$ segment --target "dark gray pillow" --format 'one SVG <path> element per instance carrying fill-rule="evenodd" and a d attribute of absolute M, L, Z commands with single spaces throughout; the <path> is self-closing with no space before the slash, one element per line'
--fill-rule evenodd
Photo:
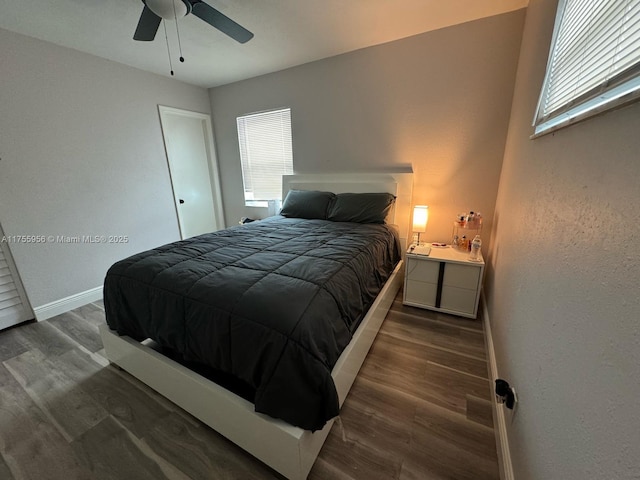
<path fill-rule="evenodd" d="M 290 190 L 285 199 L 280 214 L 287 217 L 310 219 L 321 219 L 326 220 L 329 206 L 336 194 L 329 192 L 294 190 Z"/>
<path fill-rule="evenodd" d="M 345 193 L 336 195 L 329 209 L 328 220 L 340 222 L 370 223 L 381 224 L 385 223 L 385 219 L 395 201 L 395 196 L 389 193 Z"/>

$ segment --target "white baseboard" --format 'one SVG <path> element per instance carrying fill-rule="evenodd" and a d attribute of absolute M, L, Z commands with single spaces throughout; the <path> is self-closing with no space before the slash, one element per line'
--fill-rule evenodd
<path fill-rule="evenodd" d="M 496 442 L 500 473 L 501 480 L 515 480 L 514 476 L 506 427 L 505 407 L 495 402 L 492 402 L 496 435 Z M 489 367 L 490 378 L 493 390 L 495 384 L 495 380 L 499 378 L 494 346 L 493 341 L 489 315 L 483 291 L 482 307 L 483 305 L 483 322 Z"/>
<path fill-rule="evenodd" d="M 103 287 L 101 286 L 66 297 L 35 308 L 33 310 L 37 321 L 42 321 L 95 301 L 102 299 L 103 293 Z"/>

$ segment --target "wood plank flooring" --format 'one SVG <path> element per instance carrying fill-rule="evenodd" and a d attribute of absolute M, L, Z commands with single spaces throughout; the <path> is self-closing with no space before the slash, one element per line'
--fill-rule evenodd
<path fill-rule="evenodd" d="M 0 479 L 14 480 L 29 479 L 282 479 L 278 474 L 123 371 L 107 364 L 97 327 L 104 322 L 103 304 L 98 301 L 43 322 L 27 324 L 0 332 Z M 491 395 L 481 322 L 401 305 L 401 291 L 390 311 L 308 479 L 314 480 L 425 479 L 499 479 L 491 406 Z"/>

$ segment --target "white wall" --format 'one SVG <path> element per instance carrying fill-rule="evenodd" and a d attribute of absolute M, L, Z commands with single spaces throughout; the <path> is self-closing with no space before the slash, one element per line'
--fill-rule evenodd
<path fill-rule="evenodd" d="M 515 476 L 519 480 L 639 479 L 640 475 L 640 257 L 640 103 L 530 141 L 531 125 L 542 81 L 555 17 L 556 0 L 532 0 L 528 9 L 508 137 L 496 209 L 494 240 L 485 286 L 500 375 L 516 387 L 520 401 L 516 415 L 507 425 Z"/>
<path fill-rule="evenodd" d="M 6 235 L 127 235 L 130 241 L 125 244 L 63 244 L 51 242 L 36 245 L 13 243 L 10 247 L 32 306 L 37 307 L 102 285 L 107 268 L 115 261 L 136 252 L 180 238 L 157 108 L 157 104 L 210 113 L 207 90 L 0 29 L 0 220 Z"/>
<path fill-rule="evenodd" d="M 288 106 L 292 109 L 294 169 L 297 173 L 357 171 L 412 165 L 414 170 L 414 204 L 425 203 L 431 207 L 427 238 L 433 241 L 451 242 L 452 223 L 456 213 L 471 210 L 482 211 L 487 215 L 486 241 L 490 230 L 504 148 L 524 15 L 524 9 L 514 12 L 463 24 L 364 49 L 248 80 L 212 89 L 210 93 L 227 224 L 233 224 L 242 216 L 266 215 L 266 211 L 257 211 L 245 207 L 236 129 L 236 116 L 246 113 Z"/>

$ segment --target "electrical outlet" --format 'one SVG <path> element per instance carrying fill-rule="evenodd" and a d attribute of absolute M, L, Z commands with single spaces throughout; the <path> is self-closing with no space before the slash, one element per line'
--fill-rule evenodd
<path fill-rule="evenodd" d="M 496 379 L 495 383 L 496 383 L 495 391 L 496 397 L 497 402 L 503 404 L 510 410 L 514 409 L 515 405 L 517 401 L 517 397 L 514 388 L 510 386 L 508 382 L 502 379 Z"/>
<path fill-rule="evenodd" d="M 516 421 L 516 417 L 518 406 L 518 399 L 517 394 L 514 388 L 510 386 L 511 393 L 510 398 L 511 396 L 512 401 L 510 402 L 511 408 L 506 408 L 504 411 L 505 419 L 508 423 L 512 424 Z"/>
<path fill-rule="evenodd" d="M 512 415 L 515 415 L 516 409 L 517 409 L 518 399 L 515 388 L 514 387 L 510 387 L 513 397 L 511 411 L 512 411 Z"/>

